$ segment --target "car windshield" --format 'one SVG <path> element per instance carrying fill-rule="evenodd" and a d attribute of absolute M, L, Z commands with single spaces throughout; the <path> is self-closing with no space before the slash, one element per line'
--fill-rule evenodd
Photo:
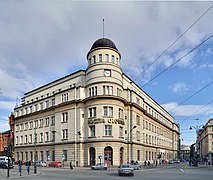
<path fill-rule="evenodd" d="M 129 168 L 131 166 L 127 165 L 122 165 L 121 168 Z"/>

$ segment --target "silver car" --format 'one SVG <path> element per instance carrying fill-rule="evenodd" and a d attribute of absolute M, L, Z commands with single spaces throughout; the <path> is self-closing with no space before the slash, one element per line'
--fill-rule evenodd
<path fill-rule="evenodd" d="M 138 170 L 142 168 L 142 165 L 136 162 L 135 163 L 131 163 L 131 167 L 135 169 L 133 170 Z"/>
<path fill-rule="evenodd" d="M 92 170 L 107 170 L 107 164 L 103 163 L 97 163 L 96 165 L 92 166 L 91 167 Z"/>
<path fill-rule="evenodd" d="M 118 168 L 118 174 L 119 176 L 124 175 L 129 175 L 134 176 L 134 168 L 130 165 L 132 164 L 121 164 Z"/>

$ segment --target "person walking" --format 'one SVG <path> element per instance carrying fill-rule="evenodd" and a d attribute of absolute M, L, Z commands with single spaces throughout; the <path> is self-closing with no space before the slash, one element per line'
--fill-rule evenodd
<path fill-rule="evenodd" d="M 18 162 L 18 167 L 20 175 L 21 177 L 22 165 L 22 161 L 20 159 Z"/>
<path fill-rule="evenodd" d="M 26 162 L 27 170 L 28 176 L 30 172 L 30 170 L 31 162 L 29 160 Z"/>
<path fill-rule="evenodd" d="M 70 161 L 70 169 L 73 169 L 73 163 L 74 162 Z"/>

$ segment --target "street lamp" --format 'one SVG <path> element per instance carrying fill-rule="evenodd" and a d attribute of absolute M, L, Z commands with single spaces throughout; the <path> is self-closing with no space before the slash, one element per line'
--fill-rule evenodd
<path fill-rule="evenodd" d="M 64 138 L 61 137 L 61 134 L 54 130 L 55 131 L 52 131 L 53 134 L 57 133 L 61 138 L 61 139 L 63 142 L 62 156 L 63 166 L 64 168 Z"/>
<path fill-rule="evenodd" d="M 129 164 L 129 143 L 132 143 L 132 136 L 130 136 L 130 140 L 129 141 L 129 136 L 130 134 L 133 130 L 134 129 L 138 127 L 136 125 L 132 127 L 127 135 L 127 160 Z M 131 151 L 130 156 L 131 154 L 131 160 L 132 158 L 132 145 L 131 147 Z"/>

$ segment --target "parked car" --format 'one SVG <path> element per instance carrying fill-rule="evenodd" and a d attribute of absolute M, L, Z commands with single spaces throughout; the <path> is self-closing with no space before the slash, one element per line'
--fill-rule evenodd
<path fill-rule="evenodd" d="M 50 163 L 49 166 L 50 167 L 62 167 L 62 163 L 57 161 L 54 161 Z"/>
<path fill-rule="evenodd" d="M 107 164 L 103 163 L 97 163 L 96 165 L 92 166 L 91 167 L 92 170 L 107 170 Z"/>
<path fill-rule="evenodd" d="M 174 164 L 174 163 L 173 159 L 170 159 L 168 163 L 170 164 Z"/>
<path fill-rule="evenodd" d="M 6 156 L 0 156 L 0 168 L 5 169 L 9 168 L 8 167 L 8 157 Z M 13 159 L 9 158 L 9 167 L 10 169 L 14 167 L 13 163 L 12 165 L 12 160 Z"/>
<path fill-rule="evenodd" d="M 132 164 L 121 164 L 118 168 L 118 174 L 119 176 L 124 175 L 129 175 L 134 176 L 134 168 L 130 165 Z"/>
<path fill-rule="evenodd" d="M 41 165 L 41 167 L 47 167 L 47 163 L 46 162 L 42 162 Z"/>
<path fill-rule="evenodd" d="M 137 162 L 133 162 L 135 163 L 131 163 L 131 167 L 135 169 L 133 170 L 138 170 L 142 168 L 142 165 Z"/>

